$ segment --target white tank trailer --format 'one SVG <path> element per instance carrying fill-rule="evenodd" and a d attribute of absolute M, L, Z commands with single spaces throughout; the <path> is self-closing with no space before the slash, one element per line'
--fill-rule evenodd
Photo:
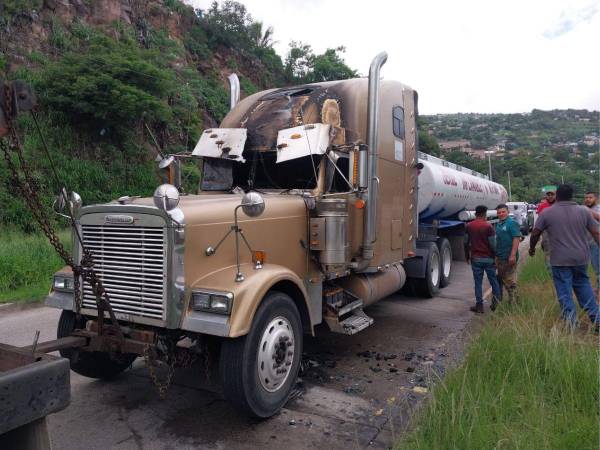
<path fill-rule="evenodd" d="M 423 165 L 418 178 L 418 209 L 420 221 L 431 221 L 435 219 L 458 219 L 459 213 L 463 211 L 473 211 L 477 205 L 484 205 L 491 210 L 495 210 L 497 205 L 507 201 L 507 191 L 503 186 L 490 180 L 482 174 L 426 154 L 420 153 L 419 162 Z"/>
<path fill-rule="evenodd" d="M 418 199 L 417 208 L 419 216 L 419 229 L 415 256 L 404 261 L 404 266 L 408 280 L 407 286 L 418 294 L 430 296 L 436 293 L 438 286 L 443 287 L 450 282 L 452 259 L 465 260 L 464 246 L 465 222 L 474 219 L 474 210 L 479 204 L 489 207 L 489 218 L 495 217 L 496 206 L 507 201 L 507 191 L 503 186 L 490 180 L 487 176 L 419 151 Z"/>

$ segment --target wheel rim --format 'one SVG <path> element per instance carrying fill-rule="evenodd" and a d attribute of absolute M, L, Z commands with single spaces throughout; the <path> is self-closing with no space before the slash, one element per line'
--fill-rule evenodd
<path fill-rule="evenodd" d="M 450 276 L 451 266 L 451 253 L 450 249 L 446 247 L 443 251 L 442 264 L 443 262 L 443 274 L 444 278 L 448 278 Z"/>
<path fill-rule="evenodd" d="M 437 286 L 439 279 L 440 268 L 439 267 L 439 255 L 436 253 L 432 252 L 431 263 L 430 272 L 432 285 Z"/>
<path fill-rule="evenodd" d="M 259 376 L 262 387 L 269 392 L 274 392 L 281 388 L 287 379 L 291 371 L 295 352 L 295 343 L 293 330 L 289 321 L 284 317 L 279 316 L 272 320 L 265 329 L 259 344 L 257 363 Z"/>

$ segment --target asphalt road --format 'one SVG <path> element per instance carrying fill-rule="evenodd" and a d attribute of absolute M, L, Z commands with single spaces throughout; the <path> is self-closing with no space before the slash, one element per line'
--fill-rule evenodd
<path fill-rule="evenodd" d="M 432 384 L 460 354 L 471 323 L 477 320 L 468 309 L 474 302 L 470 268 L 467 264 L 455 262 L 451 283 L 436 298 L 424 300 L 395 294 L 367 309 L 367 313 L 375 319 L 374 325 L 355 336 L 342 336 L 321 329 L 318 337 L 306 339 L 302 375 L 294 395 L 279 415 L 263 421 L 250 420 L 238 414 L 222 397 L 215 366 L 208 361 L 178 372 L 165 400 L 159 399 L 156 389 L 150 382 L 143 360 L 138 359 L 131 370 L 112 382 L 90 380 L 71 372 L 72 398 L 69 408 L 49 417 L 49 427 L 54 448 L 59 450 L 92 449 L 237 449 L 372 448 L 389 448 L 397 441 L 407 427 L 412 412 L 421 404 Z M 30 345 L 36 330 L 40 330 L 40 341 L 55 338 L 56 325 L 60 311 L 44 307 L 11 312 L 0 309 L 0 342 L 16 345 Z"/>

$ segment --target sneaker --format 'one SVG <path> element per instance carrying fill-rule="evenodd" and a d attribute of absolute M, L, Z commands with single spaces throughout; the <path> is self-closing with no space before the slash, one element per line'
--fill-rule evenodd
<path fill-rule="evenodd" d="M 475 313 L 483 314 L 484 312 L 483 304 L 477 304 L 474 306 L 470 307 L 470 311 L 474 312 Z"/>
<path fill-rule="evenodd" d="M 493 296 L 491 301 L 490 308 L 491 311 L 495 311 L 500 302 L 500 300 L 495 296 Z"/>

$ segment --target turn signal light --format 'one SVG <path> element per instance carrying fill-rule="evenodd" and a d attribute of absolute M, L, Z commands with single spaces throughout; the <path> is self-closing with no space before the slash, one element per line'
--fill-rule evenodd
<path fill-rule="evenodd" d="M 266 251 L 256 250 L 254 251 L 253 252 L 253 261 L 255 264 L 259 264 L 263 265 L 266 261 Z"/>
<path fill-rule="evenodd" d="M 355 207 L 358 209 L 362 209 L 364 208 L 366 203 L 365 202 L 363 199 L 357 199 L 355 202 Z"/>

